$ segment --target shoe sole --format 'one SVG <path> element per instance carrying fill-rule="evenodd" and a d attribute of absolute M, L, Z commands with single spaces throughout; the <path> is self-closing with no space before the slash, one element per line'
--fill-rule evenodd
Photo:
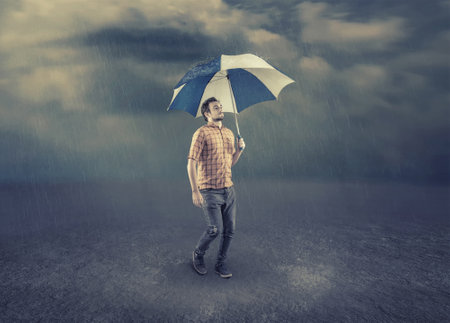
<path fill-rule="evenodd" d="M 232 274 L 225 275 L 220 273 L 221 272 L 215 271 L 220 277 L 225 278 L 231 278 L 232 276 Z"/>
<path fill-rule="evenodd" d="M 192 265 L 195 271 L 200 275 L 204 275 L 208 272 L 207 271 L 203 272 L 199 271 L 195 265 L 195 250 L 192 254 Z"/>

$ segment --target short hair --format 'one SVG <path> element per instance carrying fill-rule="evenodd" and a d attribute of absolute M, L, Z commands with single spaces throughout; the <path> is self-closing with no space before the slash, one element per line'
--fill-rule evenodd
<path fill-rule="evenodd" d="M 209 104 L 212 102 L 218 102 L 218 101 L 215 97 L 211 97 L 209 98 L 203 102 L 201 108 L 201 112 L 206 122 L 207 120 L 208 122 L 207 116 L 206 118 L 205 113 L 209 111 Z"/>

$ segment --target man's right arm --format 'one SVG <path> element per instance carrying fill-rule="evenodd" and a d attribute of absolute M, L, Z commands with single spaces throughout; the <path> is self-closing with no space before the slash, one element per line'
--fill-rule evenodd
<path fill-rule="evenodd" d="M 203 203 L 203 198 L 200 192 L 198 187 L 197 176 L 197 162 L 190 158 L 188 159 L 187 170 L 189 179 L 191 186 L 192 192 L 192 196 L 193 204 L 198 207 L 201 207 Z"/>

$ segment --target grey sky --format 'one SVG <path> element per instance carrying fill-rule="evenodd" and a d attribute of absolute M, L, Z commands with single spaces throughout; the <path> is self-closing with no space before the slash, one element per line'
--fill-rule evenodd
<path fill-rule="evenodd" d="M 450 1 L 306 1 L 133 1 L 3 1 L 0 16 L 0 181 L 54 181 L 105 178 L 135 179 L 153 177 L 182 178 L 185 174 L 186 157 L 191 135 L 204 122 L 182 112 L 166 112 L 174 86 L 189 68 L 198 63 L 223 54 L 255 53 L 297 81 L 281 92 L 279 101 L 260 104 L 246 110 L 239 116 L 241 131 L 247 142 L 246 153 L 235 169 L 236 176 L 342 179 L 379 179 L 426 182 L 448 182 L 450 175 L 449 91 Z M 235 131 L 231 116 L 227 116 L 227 125 Z"/>

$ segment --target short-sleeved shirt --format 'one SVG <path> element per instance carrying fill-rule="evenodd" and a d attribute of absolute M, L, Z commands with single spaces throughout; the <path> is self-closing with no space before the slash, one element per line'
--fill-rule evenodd
<path fill-rule="evenodd" d="M 196 160 L 198 169 L 197 177 L 199 189 L 204 189 L 208 188 L 219 189 L 233 186 L 231 169 L 232 163 L 232 157 L 235 152 L 234 139 L 234 135 L 232 131 L 225 127 L 220 128 L 210 121 L 209 123 L 201 127 L 194 133 L 188 156 L 188 159 Z"/>

